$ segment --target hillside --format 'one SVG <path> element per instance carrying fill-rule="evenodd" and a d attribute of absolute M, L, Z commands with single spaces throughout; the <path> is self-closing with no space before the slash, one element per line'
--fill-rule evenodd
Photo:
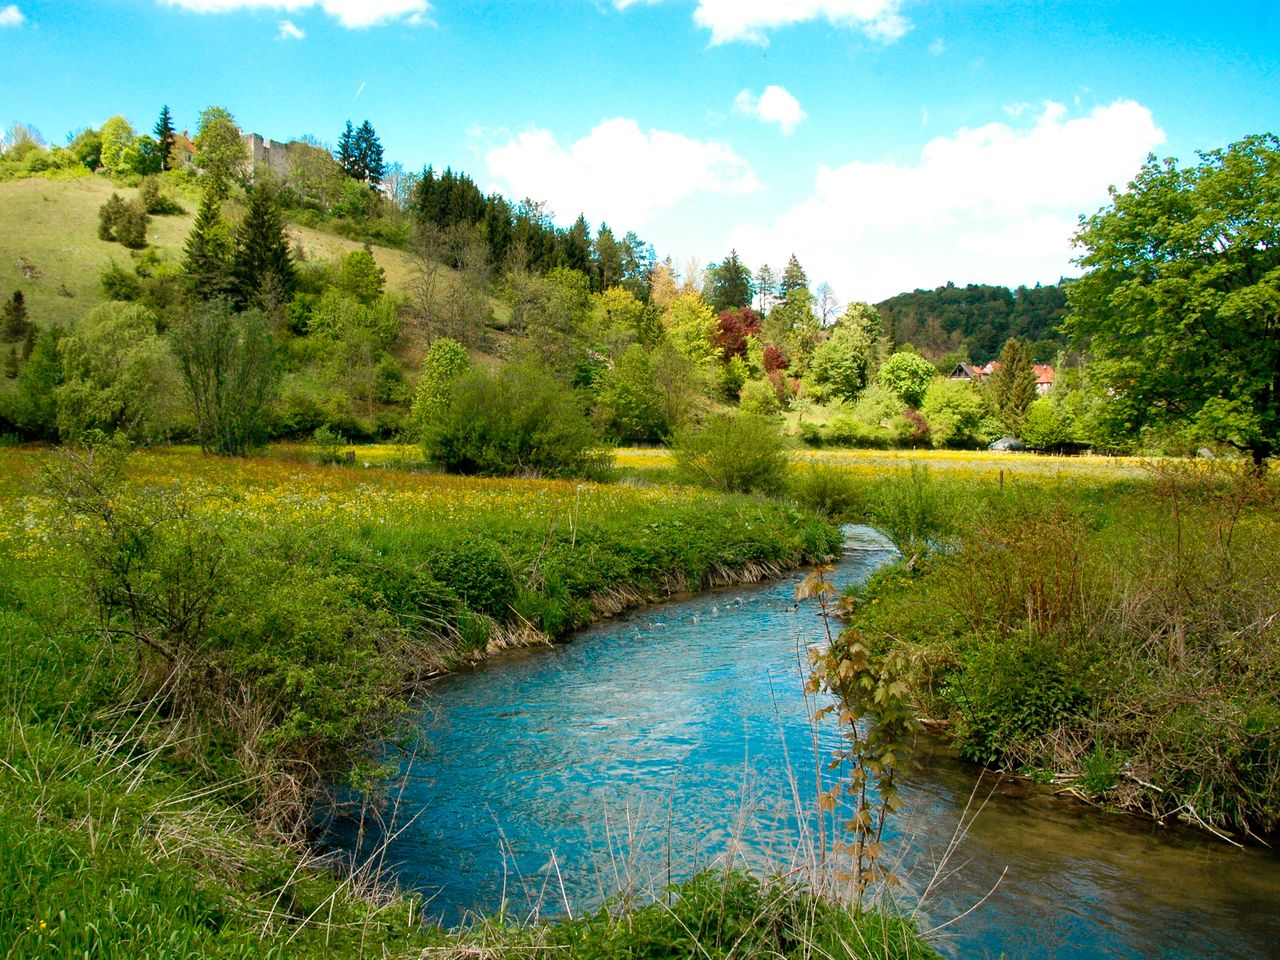
<path fill-rule="evenodd" d="M 97 239 L 98 209 L 114 191 L 131 200 L 138 191 L 115 186 L 105 177 L 85 176 L 62 180 L 34 177 L 0 183 L 0 292 L 6 297 L 19 288 L 24 292 L 32 318 L 43 327 L 54 322 L 69 325 L 92 306 L 105 300 L 98 278 L 112 260 L 127 265 L 132 253 L 118 244 Z M 193 222 L 197 201 L 192 195 L 180 198 L 185 214 L 152 217 L 148 231 L 149 243 L 163 259 L 178 260 Z M 332 260 L 362 246 L 358 242 L 293 224 L 287 229 L 292 239 L 300 243 L 308 259 Z M 404 289 L 409 284 L 413 259 L 405 252 L 385 247 L 374 247 L 374 255 L 392 289 Z M 34 276 L 24 276 L 23 263 L 34 267 Z"/>

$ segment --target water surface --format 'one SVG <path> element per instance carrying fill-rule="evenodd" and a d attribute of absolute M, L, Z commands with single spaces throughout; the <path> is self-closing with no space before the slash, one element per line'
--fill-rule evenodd
<path fill-rule="evenodd" d="M 667 883 L 727 857 L 759 870 L 800 869 L 815 860 L 819 841 L 813 815 L 817 770 L 840 740 L 830 720 L 814 730 L 802 688 L 804 651 L 823 629 L 813 605 L 794 602 L 799 573 L 774 584 L 714 591 L 629 613 L 581 632 L 563 647 L 508 655 L 442 680 L 431 689 L 421 714 L 432 749 L 405 766 L 402 797 L 385 858 L 401 881 L 431 897 L 432 910 L 445 924 L 504 907 L 519 915 L 580 911 L 623 889 L 648 897 Z M 946 925 L 932 937 L 942 952 L 954 957 L 1099 958 L 1280 958 L 1280 858 L 1070 803 L 1019 781 L 1000 781 L 938 750 L 928 750 L 906 789 L 907 812 L 892 827 L 908 904 L 925 929 Z M 890 545 L 869 528 L 849 528 L 849 550 L 835 577 L 841 583 L 863 578 L 893 555 Z M 946 854 L 964 819 L 964 841 Z"/>

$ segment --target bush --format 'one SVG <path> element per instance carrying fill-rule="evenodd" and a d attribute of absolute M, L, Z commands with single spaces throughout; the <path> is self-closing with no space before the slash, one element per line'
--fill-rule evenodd
<path fill-rule="evenodd" d="M 777 493 L 785 486 L 787 461 L 780 432 L 772 422 L 762 417 L 746 413 L 716 416 L 703 427 L 690 427 L 676 434 L 673 451 L 679 473 L 689 482 L 721 491 Z"/>
<path fill-rule="evenodd" d="M 866 486 L 845 470 L 827 463 L 813 462 L 792 471 L 789 478 L 788 489 L 791 496 L 797 503 L 824 516 L 841 521 L 852 520 L 864 516 L 867 510 Z"/>
<path fill-rule="evenodd" d="M 455 379 L 448 404 L 423 425 L 423 450 L 429 460 L 450 472 L 499 476 L 602 477 L 610 460 L 573 391 L 536 362 L 505 365 L 500 371 L 472 370 Z"/>
<path fill-rule="evenodd" d="M 780 412 L 781 408 L 776 389 L 773 384 L 765 380 L 750 380 L 742 388 L 740 394 L 740 408 L 744 413 L 765 416 L 771 416 Z"/>

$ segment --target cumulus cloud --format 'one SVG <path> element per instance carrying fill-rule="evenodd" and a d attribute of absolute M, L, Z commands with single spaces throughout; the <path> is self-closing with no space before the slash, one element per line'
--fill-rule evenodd
<path fill-rule="evenodd" d="M 643 131 L 634 120 L 618 118 L 601 122 L 588 135 L 564 147 L 549 130 L 535 129 L 520 133 L 487 150 L 485 157 L 489 172 L 508 196 L 540 199 L 562 217 L 584 212 L 593 223 L 602 220 L 639 229 L 661 212 L 700 193 L 749 194 L 761 187 L 749 165 L 724 143 L 699 140 L 660 130 Z"/>
<path fill-rule="evenodd" d="M 967 282 L 1021 283 L 1052 282 L 1073 272 L 1071 240 L 1080 214 L 1091 213 L 1107 203 L 1109 185 L 1124 185 L 1137 172 L 1146 155 L 1166 139 L 1147 108 L 1131 100 L 1120 100 L 1075 117 L 1062 104 L 1047 102 L 1018 126 L 997 122 L 929 140 L 914 163 L 858 162 L 818 170 L 811 198 L 793 206 L 767 227 L 743 226 L 729 240 L 750 262 L 781 262 L 795 249 L 811 276 L 828 280 L 848 299 L 877 300 L 914 287 Z"/>
<path fill-rule="evenodd" d="M 796 24 L 821 19 L 837 27 L 857 30 L 877 41 L 889 42 L 899 39 L 911 29 L 911 23 L 899 12 L 903 0 L 699 0 L 694 15 L 695 23 L 711 32 L 711 43 L 715 45 L 738 41 L 767 44 L 769 31 Z"/>
<path fill-rule="evenodd" d="M 285 20 L 280 22 L 278 40 L 304 40 L 306 35 L 304 31 L 289 20 Z"/>
<path fill-rule="evenodd" d="M 291 12 L 318 7 L 345 27 L 352 28 L 369 27 L 396 20 L 412 23 L 421 22 L 431 8 L 427 0 L 161 0 L 165 5 L 175 6 L 202 13 L 221 13 L 247 9 L 281 10 Z"/>
<path fill-rule="evenodd" d="M 20 10 L 16 5 L 11 4 L 0 9 L 0 28 L 7 27 L 16 27 L 22 25 L 25 20 L 24 16 Z"/>
<path fill-rule="evenodd" d="M 799 102 L 791 93 L 781 86 L 769 85 L 758 98 L 750 89 L 743 89 L 735 99 L 734 105 L 737 112 L 754 117 L 762 122 L 778 125 L 785 136 L 790 134 L 808 117 Z"/>

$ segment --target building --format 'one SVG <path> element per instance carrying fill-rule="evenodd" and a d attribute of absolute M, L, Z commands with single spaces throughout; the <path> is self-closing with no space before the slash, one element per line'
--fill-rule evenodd
<path fill-rule="evenodd" d="M 983 366 L 966 363 L 958 363 L 949 376 L 951 380 L 967 381 L 976 383 L 995 372 L 1000 366 L 999 361 L 993 361 Z M 1055 381 L 1055 372 L 1052 366 L 1048 365 L 1037 364 L 1033 366 L 1036 377 L 1036 391 L 1039 396 L 1047 395 L 1051 391 Z"/>
<path fill-rule="evenodd" d="M 281 178 L 287 177 L 289 170 L 286 144 L 266 139 L 255 133 L 241 135 L 248 156 L 247 171 L 251 177 L 263 169 L 268 169 Z"/>

